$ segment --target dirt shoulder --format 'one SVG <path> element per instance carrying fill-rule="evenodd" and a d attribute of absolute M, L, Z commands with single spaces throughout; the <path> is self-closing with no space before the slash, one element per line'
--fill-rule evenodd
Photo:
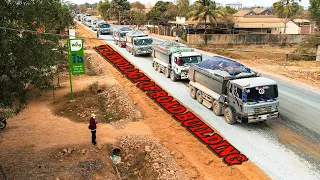
<path fill-rule="evenodd" d="M 97 82 L 102 92 L 114 93 L 111 87 L 117 87 L 126 96 L 116 95 L 123 97 L 118 101 L 126 101 L 120 108 L 131 107 L 131 113 L 138 119 L 126 121 L 127 116 L 120 116 L 117 120 L 121 125 L 100 122 L 98 126 L 97 137 L 98 146 L 91 145 L 91 134 L 85 121 L 92 112 L 101 113 L 99 119 L 104 118 L 97 104 L 91 107 L 91 102 L 94 105 L 95 101 L 89 101 L 90 98 L 96 98 L 92 95 L 88 95 L 89 99 L 82 100 L 81 96 L 77 96 L 75 101 L 68 101 L 69 89 L 68 75 L 60 76 L 61 87 L 56 90 L 55 94 L 57 102 L 53 103 L 52 91 L 43 93 L 33 92 L 28 107 L 20 114 L 8 120 L 8 126 L 6 130 L 0 132 L 0 160 L 10 179 L 23 179 L 27 177 L 31 179 L 118 179 L 117 171 L 118 169 L 122 178 L 131 179 L 183 179 L 269 179 L 265 173 L 250 161 L 232 168 L 227 166 L 168 114 L 150 99 L 111 65 L 91 49 L 94 47 L 105 43 L 101 40 L 85 39 L 85 58 L 91 52 L 92 67 L 99 75 L 73 76 L 73 87 L 75 94 L 85 92 L 91 84 Z M 121 148 L 122 164 L 118 166 L 117 170 L 113 167 L 110 160 L 110 149 L 117 146 Z M 77 31 L 79 36 L 95 37 L 92 33 L 78 26 Z M 86 113 L 82 113 L 72 110 L 74 108 L 86 109 Z M 73 103 L 71 108 L 62 108 L 69 103 Z M 116 98 L 106 96 L 107 100 Z M 83 107 L 79 105 L 88 105 Z"/>

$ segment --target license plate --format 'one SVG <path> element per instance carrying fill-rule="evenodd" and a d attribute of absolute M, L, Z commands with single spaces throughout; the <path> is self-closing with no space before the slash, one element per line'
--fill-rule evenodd
<path fill-rule="evenodd" d="M 262 119 L 264 120 L 267 119 L 268 115 L 262 115 L 261 118 Z"/>

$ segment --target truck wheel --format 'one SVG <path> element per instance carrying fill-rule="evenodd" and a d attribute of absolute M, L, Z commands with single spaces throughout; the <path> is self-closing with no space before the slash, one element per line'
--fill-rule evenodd
<path fill-rule="evenodd" d="M 227 123 L 230 124 L 235 124 L 236 122 L 236 113 L 229 107 L 228 106 L 225 110 L 224 115 Z"/>
<path fill-rule="evenodd" d="M 165 68 L 165 75 L 168 79 L 170 76 L 170 72 L 169 68 Z"/>
<path fill-rule="evenodd" d="M 172 70 L 170 74 L 170 78 L 173 82 L 177 81 L 177 79 L 175 75 L 175 72 Z"/>
<path fill-rule="evenodd" d="M 196 97 L 197 101 L 201 104 L 203 101 L 202 92 L 199 90 L 197 90 L 196 93 Z"/>
<path fill-rule="evenodd" d="M 196 88 L 190 85 L 190 95 L 194 100 L 196 97 L 196 90 L 197 92 Z"/>
<path fill-rule="evenodd" d="M 215 100 L 213 103 L 212 108 L 215 115 L 220 116 L 222 113 L 222 103 L 219 102 Z"/>

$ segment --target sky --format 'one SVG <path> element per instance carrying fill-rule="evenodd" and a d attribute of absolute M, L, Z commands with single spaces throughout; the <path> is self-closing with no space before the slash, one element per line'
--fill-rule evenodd
<path fill-rule="evenodd" d="M 218 3 L 226 4 L 227 3 L 235 3 L 240 2 L 245 7 L 260 6 L 267 7 L 271 7 L 273 3 L 277 1 L 277 0 L 241 0 L 243 1 L 237 0 L 214 0 Z M 99 0 L 67 0 L 77 4 L 82 4 L 86 2 L 90 3 L 92 4 L 101 1 Z M 301 2 L 299 2 L 300 5 L 306 8 L 309 6 L 309 0 L 301 0 Z M 149 0 L 137 0 L 142 3 L 153 3 L 153 5 L 155 1 Z M 129 2 L 133 2 L 138 1 L 136 0 L 129 0 Z M 190 0 L 191 3 L 197 1 L 195 0 Z M 174 1 L 172 0 L 162 0 L 165 1 Z"/>

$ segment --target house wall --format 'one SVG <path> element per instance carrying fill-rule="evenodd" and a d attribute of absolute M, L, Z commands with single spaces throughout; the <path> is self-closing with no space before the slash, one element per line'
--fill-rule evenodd
<path fill-rule="evenodd" d="M 300 30 L 299 26 L 294 23 L 295 22 L 289 21 L 287 23 L 286 33 L 284 34 L 300 34 Z M 281 32 L 282 35 L 284 32 L 284 26 L 283 28 L 279 28 Z"/>
<path fill-rule="evenodd" d="M 187 39 L 188 44 L 193 45 L 200 45 L 205 43 L 205 36 L 207 39 L 207 44 L 230 44 L 228 43 L 235 44 L 265 44 L 270 43 L 277 44 L 281 43 L 282 38 L 284 38 L 284 42 L 288 44 L 294 44 L 302 42 L 306 37 L 311 36 L 309 35 L 294 35 L 272 34 L 210 34 L 206 35 L 202 34 L 188 34 Z"/>
<path fill-rule="evenodd" d="M 312 25 L 302 25 L 300 28 L 300 34 L 314 34 L 314 26 Z"/>

